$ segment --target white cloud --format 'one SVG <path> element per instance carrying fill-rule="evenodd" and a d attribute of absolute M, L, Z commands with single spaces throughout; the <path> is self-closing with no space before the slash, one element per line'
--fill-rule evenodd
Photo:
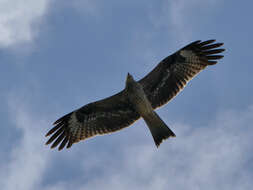
<path fill-rule="evenodd" d="M 36 35 L 38 31 L 35 25 L 42 17 L 46 12 L 48 5 L 49 0 L 35 0 L 37 1 L 31 0 L 1 0 L 0 3 L 0 47 L 4 48 L 13 46 L 18 44 L 23 43 L 31 42 Z"/>
<path fill-rule="evenodd" d="M 1 168 L 0 175 L 1 177 L 0 182 L 2 189 L 9 190 L 17 189 L 24 190 L 29 190 L 36 189 L 42 178 L 43 172 L 46 168 L 46 164 L 48 159 L 48 155 L 47 151 L 44 151 L 44 143 L 43 129 L 48 122 L 36 117 L 31 113 L 27 110 L 26 106 L 21 103 L 21 101 L 10 97 L 9 106 L 9 115 L 14 124 L 21 132 L 22 138 L 17 141 L 15 148 L 11 150 L 10 155 L 10 159 L 5 164 L 1 163 Z"/>
<path fill-rule="evenodd" d="M 40 24 L 47 12 L 49 5 L 50 1 L 48 0 L 0 0 L 0 48 L 11 48 L 17 45 L 30 44 L 39 33 Z M 59 8 L 70 7 L 74 8 L 77 12 L 83 13 L 94 16 L 97 16 L 99 12 L 97 10 L 97 4 L 95 1 L 87 0 L 81 1 L 83 0 L 74 0 L 70 2 L 59 2 Z"/>
<path fill-rule="evenodd" d="M 182 124 L 174 124 L 174 130 L 177 134 L 177 138 L 165 141 L 158 150 L 151 143 L 143 145 L 138 142 L 132 147 L 126 145 L 122 147 L 117 147 L 122 151 L 118 151 L 121 156 L 114 154 L 108 154 L 109 158 L 103 157 L 97 152 L 86 151 L 81 155 L 78 153 L 83 166 L 83 171 L 79 176 L 83 176 L 77 184 L 73 178 L 73 183 L 60 181 L 47 187 L 48 190 L 68 189 L 72 187 L 79 190 L 90 189 L 109 189 L 119 189 L 123 190 L 132 189 L 140 189 L 151 190 L 155 189 L 200 190 L 211 190 L 215 189 L 226 190 L 250 189 L 253 184 L 252 179 L 253 177 L 252 168 L 247 168 L 247 164 L 252 158 L 251 144 L 253 135 L 253 130 L 251 126 L 253 121 L 253 107 L 249 107 L 247 110 L 241 112 L 229 111 L 218 115 L 216 120 L 201 128 L 196 128 Z M 92 172 L 91 164 L 94 169 L 101 168 L 101 172 L 91 179 L 87 180 L 87 178 Z M 136 139 L 140 133 L 130 139 Z M 150 135 L 150 141 L 153 141 Z"/>

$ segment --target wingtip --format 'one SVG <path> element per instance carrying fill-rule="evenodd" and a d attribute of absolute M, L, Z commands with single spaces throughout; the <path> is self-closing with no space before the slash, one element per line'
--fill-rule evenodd
<path fill-rule="evenodd" d="M 66 148 L 68 149 L 71 148 L 71 147 L 73 144 L 70 139 L 69 141 Z"/>
<path fill-rule="evenodd" d="M 54 122 L 53 121 L 53 125 L 55 125 L 59 123 L 61 121 L 58 120 Z"/>
<path fill-rule="evenodd" d="M 216 39 L 212 39 L 208 40 L 210 43 L 212 43 L 216 42 Z"/>
<path fill-rule="evenodd" d="M 221 49 L 216 49 L 217 53 L 221 53 L 225 51 L 227 49 L 223 48 L 219 48 Z"/>
<path fill-rule="evenodd" d="M 200 43 L 201 41 L 202 40 L 197 40 L 192 43 Z"/>
<path fill-rule="evenodd" d="M 63 148 L 64 147 L 58 147 L 58 151 L 61 151 Z"/>
<path fill-rule="evenodd" d="M 215 44 L 219 47 L 224 45 L 224 43 L 222 42 L 220 42 Z"/>
<path fill-rule="evenodd" d="M 215 60 L 220 59 L 224 57 L 224 55 L 209 55 L 205 57 L 209 60 Z"/>
<path fill-rule="evenodd" d="M 46 137 L 48 137 L 50 135 L 49 131 L 45 136 Z"/>
<path fill-rule="evenodd" d="M 53 146 L 52 144 L 50 148 L 53 149 L 58 145 L 53 144 Z"/>
<path fill-rule="evenodd" d="M 201 43 L 197 44 L 201 47 L 209 45 L 215 42 L 217 40 L 215 39 L 209 39 L 211 40 L 202 41 Z"/>
<path fill-rule="evenodd" d="M 215 39 L 208 39 L 210 40 L 202 41 L 207 43 L 210 44 L 208 43 L 213 43 L 217 40 Z"/>
<path fill-rule="evenodd" d="M 217 61 L 207 61 L 208 63 L 208 65 L 214 65 L 218 63 Z"/>

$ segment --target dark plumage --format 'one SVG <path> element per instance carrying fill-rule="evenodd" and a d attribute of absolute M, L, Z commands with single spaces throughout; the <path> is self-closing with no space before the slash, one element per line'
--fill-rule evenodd
<path fill-rule="evenodd" d="M 88 104 L 58 119 L 54 124 L 55 126 L 45 135 L 48 136 L 52 135 L 46 144 L 54 143 L 50 146 L 53 148 L 59 145 L 58 149 L 60 150 L 65 147 L 70 148 L 72 144 L 96 135 L 101 135 L 117 131 L 130 125 L 141 117 L 144 118 L 150 129 L 157 146 L 165 139 L 171 136 L 175 136 L 170 128 L 167 135 L 158 131 L 159 125 L 156 132 L 152 132 L 150 126 L 155 120 L 162 125 L 166 126 L 165 122 L 159 121 L 160 117 L 154 113 L 151 120 L 144 114 L 145 110 L 140 110 L 129 98 L 127 88 L 112 96 L 102 100 Z M 153 110 L 154 109 L 165 104 L 179 93 L 191 79 L 208 66 L 216 64 L 218 60 L 224 56 L 219 54 L 225 50 L 218 48 L 224 44 L 222 43 L 214 43 L 215 40 L 202 41 L 196 41 L 188 45 L 161 61 L 151 72 L 138 82 L 134 81 L 134 84 L 140 85 L 144 92 L 143 96 L 148 100 L 147 104 L 151 104 Z M 153 136 L 158 133 L 159 139 Z"/>

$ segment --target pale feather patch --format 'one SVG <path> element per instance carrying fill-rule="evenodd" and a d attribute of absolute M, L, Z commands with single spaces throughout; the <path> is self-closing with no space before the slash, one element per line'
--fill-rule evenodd
<path fill-rule="evenodd" d="M 155 94 L 153 95 L 157 95 L 160 89 L 161 88 L 165 85 L 168 78 L 170 77 L 171 73 L 169 67 L 167 70 L 166 68 L 166 73 L 164 77 L 162 79 L 161 84 L 160 82 L 156 88 L 153 93 Z"/>
<path fill-rule="evenodd" d="M 184 57 L 185 58 L 186 58 L 190 57 L 194 55 L 194 52 L 193 51 L 185 50 L 181 50 L 180 53 L 180 55 Z"/>
<path fill-rule="evenodd" d="M 180 53 L 181 56 L 185 58 L 185 62 L 197 64 L 201 63 L 200 62 L 200 60 L 198 56 L 196 56 L 196 55 L 193 51 L 187 50 L 181 50 Z"/>

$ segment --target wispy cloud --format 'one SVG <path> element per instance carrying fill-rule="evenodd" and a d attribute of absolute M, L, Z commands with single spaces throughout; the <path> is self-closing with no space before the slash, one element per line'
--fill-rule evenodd
<path fill-rule="evenodd" d="M 46 13 L 48 5 L 49 0 L 39 0 L 35 1 L 31 0 L 1 0 L 0 5 L 0 47 L 5 48 L 14 46 L 18 44 L 31 42 L 37 34 L 38 31 L 35 24 L 42 19 L 42 16 Z"/>
<path fill-rule="evenodd" d="M 28 190 L 37 189 L 36 187 L 38 186 L 43 176 L 43 172 L 46 168 L 46 164 L 48 159 L 48 155 L 43 146 L 43 128 L 48 122 L 35 116 L 34 114 L 29 111 L 25 105 L 21 103 L 20 99 L 13 98 L 12 96 L 9 100 L 9 116 L 13 122 L 14 126 L 21 131 L 21 139 L 17 140 L 16 144 L 12 150 L 8 153 L 10 158 L 5 164 L 0 165 L 1 169 L 0 174 L 1 177 L 0 182 L 2 188 L 6 190 L 11 190 L 15 189 Z"/>
<path fill-rule="evenodd" d="M 145 189 L 149 190 L 158 189 L 168 189 L 168 188 L 180 190 L 186 189 L 193 190 L 199 189 L 212 190 L 218 188 L 222 190 L 243 189 L 249 189 L 253 184 L 252 180 L 253 174 L 250 169 L 247 169 L 247 163 L 252 159 L 251 148 L 251 140 L 253 136 L 253 131 L 251 124 L 253 121 L 253 106 L 241 112 L 233 111 L 229 111 L 219 114 L 215 120 L 202 128 L 196 128 L 183 124 L 178 123 L 173 125 L 174 130 L 177 134 L 177 138 L 164 142 L 158 150 L 149 144 L 141 144 L 137 141 L 135 146 L 131 147 L 127 145 L 119 147 L 121 156 L 113 154 L 109 155 L 110 159 L 102 157 L 95 151 L 77 155 L 84 158 L 79 164 L 84 168 L 78 183 L 67 183 L 62 180 L 48 186 L 48 189 L 67 189 L 73 187 L 80 190 L 87 189 Z M 89 179 L 89 174 L 93 175 L 90 165 L 97 165 L 93 168 L 102 168 L 102 172 L 95 175 L 97 176 Z M 137 138 L 137 136 L 130 138 L 133 139 Z"/>
<path fill-rule="evenodd" d="M 49 9 L 49 4 L 52 3 L 48 0 L 39 0 L 35 1 L 31 0 L 1 0 L 0 5 L 0 48 L 14 48 L 17 46 L 27 44 L 31 45 L 34 39 L 39 35 L 40 29 L 40 25 L 45 18 Z M 84 1 L 78 0 L 74 0 L 66 3 L 62 2 L 59 4 L 59 8 L 64 8 L 65 6 L 74 8 L 74 10 L 78 12 L 87 14 L 90 16 L 95 16 L 95 17 L 99 15 L 98 6 L 95 1 L 85 0 Z M 54 5 L 57 5 L 56 1 Z"/>

